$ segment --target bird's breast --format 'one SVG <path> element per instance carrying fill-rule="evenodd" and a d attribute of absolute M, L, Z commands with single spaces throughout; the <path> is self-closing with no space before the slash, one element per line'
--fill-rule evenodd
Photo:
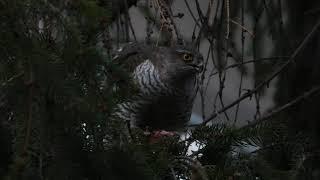
<path fill-rule="evenodd" d="M 146 95 L 147 96 L 155 96 L 160 93 L 166 92 L 166 91 L 170 92 L 170 87 L 164 82 L 160 76 L 160 75 L 159 71 L 151 61 L 147 59 L 147 60 L 137 66 L 133 73 L 133 78 L 135 82 L 139 88 L 142 94 Z"/>
<path fill-rule="evenodd" d="M 148 127 L 152 129 L 161 129 L 172 130 L 183 127 L 187 122 L 190 118 L 193 101 L 193 95 L 195 94 L 187 89 L 181 87 L 177 88 L 170 83 L 166 83 L 161 76 L 158 69 L 147 59 L 145 62 L 136 67 L 135 71 L 133 73 L 133 78 L 135 82 L 138 86 L 140 90 L 140 94 L 136 97 L 134 102 L 135 106 L 134 108 L 136 125 L 140 127 Z"/>

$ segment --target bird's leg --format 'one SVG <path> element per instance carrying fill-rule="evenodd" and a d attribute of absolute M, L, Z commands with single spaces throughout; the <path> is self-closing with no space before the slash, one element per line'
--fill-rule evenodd
<path fill-rule="evenodd" d="M 172 136 L 177 135 L 177 133 L 173 131 L 159 130 L 155 130 L 157 131 L 153 131 L 152 134 L 154 137 L 168 137 Z"/>
<path fill-rule="evenodd" d="M 149 139 L 150 143 L 155 143 L 162 139 L 162 138 L 171 137 L 178 135 L 179 134 L 174 131 L 158 130 L 154 130 L 156 131 L 149 132 L 148 131 L 146 135 L 149 135 Z"/>
<path fill-rule="evenodd" d="M 158 130 L 150 130 L 150 128 L 149 127 L 145 127 L 143 134 L 146 136 L 148 136 L 151 143 L 155 143 L 157 142 L 163 138 L 171 137 L 179 135 L 178 133 L 174 131 Z"/>

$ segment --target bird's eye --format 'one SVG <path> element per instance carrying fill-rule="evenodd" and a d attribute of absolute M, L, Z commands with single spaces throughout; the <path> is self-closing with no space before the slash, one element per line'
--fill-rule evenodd
<path fill-rule="evenodd" d="M 183 60 L 189 62 L 190 60 L 191 62 L 193 58 L 191 54 L 187 54 L 187 53 L 183 55 Z"/>

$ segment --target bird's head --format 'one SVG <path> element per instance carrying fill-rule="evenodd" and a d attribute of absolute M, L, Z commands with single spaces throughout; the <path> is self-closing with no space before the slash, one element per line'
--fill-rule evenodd
<path fill-rule="evenodd" d="M 130 43 L 123 47 L 119 49 L 113 60 L 125 64 L 129 64 L 130 68 L 132 64 L 133 69 L 140 63 L 147 59 L 153 63 L 157 69 L 161 78 L 164 82 L 176 84 L 177 83 L 185 84 L 185 82 L 195 79 L 197 75 L 201 73 L 203 69 L 203 58 L 201 54 L 192 46 L 184 45 L 178 45 L 169 47 L 167 46 L 159 46 L 149 45 L 142 43 Z"/>
<path fill-rule="evenodd" d="M 162 68 L 161 69 L 165 71 L 161 72 L 170 78 L 178 79 L 182 79 L 191 77 L 195 77 L 196 75 L 201 73 L 203 70 L 203 56 L 197 51 L 191 48 L 189 48 L 185 46 L 176 46 L 174 47 L 158 47 L 156 53 L 154 54 L 154 58 L 156 55 L 156 59 L 160 60 L 159 64 Z"/>

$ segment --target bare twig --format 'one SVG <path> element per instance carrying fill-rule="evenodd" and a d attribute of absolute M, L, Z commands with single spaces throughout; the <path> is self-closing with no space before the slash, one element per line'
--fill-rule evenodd
<path fill-rule="evenodd" d="M 129 15 L 129 8 L 127 0 L 124 0 L 125 12 L 126 21 L 128 21 L 125 23 L 129 24 L 130 29 L 132 33 L 132 35 L 135 41 L 137 41 L 134 29 L 132 24 L 131 19 Z"/>
<path fill-rule="evenodd" d="M 239 63 L 243 63 L 244 59 L 244 50 L 245 40 L 244 31 L 242 28 L 241 33 L 241 62 Z M 242 92 L 243 78 L 244 74 L 242 70 L 241 72 L 240 80 L 239 84 L 238 93 L 238 98 L 240 97 Z M 241 25 L 244 26 L 244 0 L 241 0 Z M 234 120 L 234 124 L 235 124 L 238 118 L 238 112 L 240 107 L 240 103 L 238 103 L 236 107 L 236 110 Z"/>
<path fill-rule="evenodd" d="M 203 25 L 204 23 L 204 16 L 200 7 L 200 5 L 198 1 L 199 0 L 195 0 L 195 2 L 197 10 L 198 15 L 200 20 Z"/>
<path fill-rule="evenodd" d="M 293 100 L 278 108 L 272 111 L 260 118 L 252 121 L 248 121 L 251 122 L 247 125 L 242 128 L 248 128 L 253 127 L 273 117 L 281 112 L 282 112 L 295 105 L 303 100 L 304 100 L 314 95 L 315 95 L 320 92 L 320 86 L 317 86 L 299 96 Z"/>
<path fill-rule="evenodd" d="M 200 20 L 197 20 L 197 19 L 193 13 L 187 0 L 184 0 L 185 3 L 190 14 L 194 21 L 196 25 L 196 26 L 201 27 L 200 23 L 198 21 Z"/>
<path fill-rule="evenodd" d="M 226 8 L 227 23 L 226 34 L 226 39 L 229 39 L 230 31 L 230 0 L 225 0 Z"/>
<path fill-rule="evenodd" d="M 307 35 L 302 42 L 296 49 L 292 54 L 287 62 L 282 65 L 279 69 L 275 71 L 267 78 L 253 89 L 248 92 L 233 102 L 229 104 L 215 113 L 213 114 L 205 120 L 202 124 L 204 125 L 211 121 L 213 119 L 218 116 L 218 114 L 222 113 L 236 105 L 243 100 L 250 97 L 255 93 L 257 92 L 270 83 L 270 81 L 271 81 L 281 73 L 286 70 L 291 63 L 295 60 L 297 56 L 305 47 L 307 43 L 311 40 L 318 30 L 320 26 L 320 21 L 317 22 L 317 23 Z"/>
<path fill-rule="evenodd" d="M 234 24 L 239 26 L 240 28 L 246 32 L 248 32 L 254 39 L 255 35 L 254 32 L 251 31 L 242 24 L 244 23 L 241 23 L 241 24 L 236 21 L 232 19 L 229 20 L 229 21 Z"/>
<path fill-rule="evenodd" d="M 320 8 L 313 8 L 315 9 L 311 9 L 304 12 L 304 15 L 312 15 L 316 14 L 320 12 Z"/>
<path fill-rule="evenodd" d="M 124 22 L 125 20 L 124 24 L 125 40 L 127 42 L 129 42 L 130 35 L 129 34 L 129 16 L 128 11 L 127 0 L 123 0 L 123 1 L 125 5 Z M 121 15 L 119 18 L 121 19 Z"/>
<path fill-rule="evenodd" d="M 16 79 L 23 76 L 21 75 L 24 75 L 24 71 L 23 71 L 19 73 L 14 75 L 15 76 L 10 77 L 9 79 L 2 83 L 1 84 L 2 87 L 6 86 L 8 84 Z"/>
<path fill-rule="evenodd" d="M 34 84 L 33 86 L 34 80 L 34 74 L 33 69 L 31 64 L 30 63 L 29 74 L 29 78 L 27 82 L 25 83 L 27 86 L 29 91 L 28 98 L 28 117 L 26 120 L 26 126 L 25 139 L 22 151 L 23 153 L 27 153 L 27 149 L 29 145 L 30 141 L 32 128 L 33 112 L 33 104 L 34 88 Z"/>

